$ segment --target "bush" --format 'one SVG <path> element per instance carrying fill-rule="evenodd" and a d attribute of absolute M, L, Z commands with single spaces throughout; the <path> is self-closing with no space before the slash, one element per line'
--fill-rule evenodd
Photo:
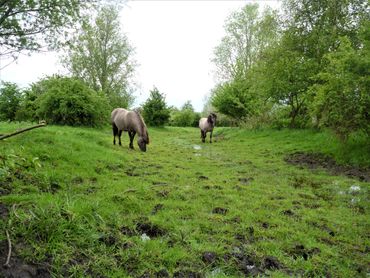
<path fill-rule="evenodd" d="M 240 120 L 248 116 L 250 112 L 251 108 L 250 108 L 252 101 L 251 95 L 249 95 L 247 82 L 243 80 L 239 81 L 240 80 L 219 85 L 213 92 L 211 101 L 213 106 L 221 113 L 233 118 L 233 119 Z"/>
<path fill-rule="evenodd" d="M 80 80 L 73 78 L 61 77 L 55 76 L 42 80 L 33 86 L 32 91 L 39 96 L 35 99 L 37 110 L 35 116 L 40 119 L 44 119 L 49 123 L 76 126 L 100 126 L 108 121 L 109 111 L 108 102 L 105 96 L 102 95 L 89 88 Z"/>
<path fill-rule="evenodd" d="M 20 107 L 20 103 L 22 99 L 22 93 L 21 91 L 16 84 L 8 82 L 3 82 L 1 83 L 0 92 L 0 120 L 5 120 L 14 121 L 16 118 L 16 113 L 17 111 Z"/>
<path fill-rule="evenodd" d="M 165 101 L 165 97 L 159 92 L 157 88 L 153 87 L 155 88 L 150 92 L 150 96 L 144 104 L 142 108 L 142 114 L 145 120 L 146 124 L 153 126 L 162 126 L 168 123 L 170 116 L 170 110 L 167 106 Z"/>
<path fill-rule="evenodd" d="M 174 109 L 171 111 L 170 124 L 171 126 L 190 127 L 197 127 L 199 123 L 200 115 L 200 113 L 195 112 L 192 105 L 189 100 L 182 106 L 181 110 Z"/>

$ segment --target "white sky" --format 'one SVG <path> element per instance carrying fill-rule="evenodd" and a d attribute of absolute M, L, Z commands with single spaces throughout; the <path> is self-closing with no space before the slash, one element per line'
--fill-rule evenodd
<path fill-rule="evenodd" d="M 141 1 L 136 0 L 127 2 L 122 11 L 121 16 L 122 30 L 127 36 L 131 44 L 135 49 L 134 57 L 139 65 L 136 69 L 135 81 L 138 85 L 135 92 L 136 100 L 134 106 L 139 106 L 149 97 L 149 92 L 155 85 L 160 92 L 165 94 L 167 104 L 176 106 L 180 108 L 187 100 L 191 101 L 196 111 L 202 111 L 205 98 L 215 85 L 214 74 L 214 66 L 212 62 L 214 48 L 219 44 L 224 34 L 223 26 L 228 15 L 248 3 L 258 2 L 262 6 L 269 5 L 275 8 L 279 5 L 279 1 L 272 0 L 268 1 L 226 0 L 222 1 L 198 0 L 177 1 L 173 0 L 156 1 L 152 0 Z M 65 73 L 58 63 L 58 55 L 54 53 L 45 53 L 43 54 L 34 54 L 30 57 L 26 56 L 21 56 L 16 63 L 11 64 L 0 71 L 0 80 L 14 82 L 23 87 L 27 86 L 43 77 L 57 73 Z M 6 61 L 0 59 L 0 68 L 6 65 Z"/>

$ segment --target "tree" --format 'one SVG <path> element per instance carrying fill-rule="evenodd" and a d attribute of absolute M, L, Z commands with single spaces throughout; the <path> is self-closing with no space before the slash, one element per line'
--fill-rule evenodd
<path fill-rule="evenodd" d="M 341 140 L 345 141 L 350 133 L 354 131 L 361 130 L 365 131 L 368 136 L 370 136 L 370 96 L 369 92 L 370 84 L 370 38 L 369 23 L 364 33 L 364 43 L 362 48 L 357 51 L 351 46 L 350 40 L 346 37 L 342 37 L 340 45 L 337 51 L 328 54 L 323 57 L 328 60 L 326 65 L 317 76 L 318 83 L 311 87 L 311 91 L 314 91 L 313 112 L 314 116 L 319 116 L 319 125 L 327 126 L 334 130 Z"/>
<path fill-rule="evenodd" d="M 248 92 L 248 86 L 246 80 L 235 80 L 230 82 L 225 83 L 218 86 L 213 90 L 211 100 L 213 106 L 220 112 L 238 121 L 246 118 L 250 114 L 249 99 L 251 96 Z"/>
<path fill-rule="evenodd" d="M 85 85 L 82 81 L 75 78 L 62 77 L 58 76 L 52 76 L 42 80 L 33 86 L 33 90 L 38 91 L 35 95 L 38 95 L 35 101 L 37 119 L 42 119 L 52 124 L 59 124 L 75 126 L 99 126 L 107 122 L 109 113 L 108 104 L 105 96 L 96 92 Z"/>
<path fill-rule="evenodd" d="M 255 78 L 255 86 L 262 91 L 261 94 L 264 98 L 269 100 L 276 104 L 289 107 L 289 112 L 288 117 L 290 121 L 289 124 L 290 127 L 303 127 L 307 124 L 308 118 L 307 104 L 310 101 L 308 91 L 309 87 L 313 85 L 314 81 L 312 78 L 316 73 L 318 69 L 318 65 L 316 60 L 305 56 L 299 51 L 295 50 L 289 35 L 285 34 L 277 46 L 271 48 L 265 53 L 264 58 L 259 61 L 258 68 L 259 76 Z"/>
<path fill-rule="evenodd" d="M 142 109 L 143 116 L 147 124 L 153 126 L 162 126 L 169 122 L 170 114 L 170 110 L 167 106 L 165 100 L 165 96 L 159 92 L 157 88 L 155 87 L 150 91 L 150 95 L 146 102 L 143 104 Z"/>
<path fill-rule="evenodd" d="M 6 1 L 0 1 L 0 57 L 17 59 L 20 52 L 29 51 L 37 51 L 47 46 L 57 46 L 57 44 L 62 38 L 61 34 L 63 30 L 67 30 L 81 20 L 81 10 L 87 7 L 90 1 L 86 0 L 44 0 L 40 1 L 34 0 L 14 0 Z"/>
<path fill-rule="evenodd" d="M 255 81 L 251 77 L 252 69 L 267 49 L 277 41 L 279 36 L 278 30 L 279 30 L 278 20 L 276 12 L 270 9 L 265 10 L 262 14 L 259 14 L 257 4 L 251 5 L 247 5 L 240 10 L 233 13 L 227 20 L 225 26 L 226 35 L 222 40 L 221 44 L 216 47 L 213 62 L 216 64 L 218 77 L 221 81 L 212 92 L 211 101 L 212 105 L 220 112 L 239 122 L 256 113 L 259 93 L 250 89 Z"/>
<path fill-rule="evenodd" d="M 277 29 L 278 25 L 276 19 L 276 15 L 274 11 L 268 9 L 260 16 L 258 12 L 258 4 L 248 4 L 240 10 L 231 14 L 226 21 L 225 26 L 226 36 L 222 38 L 221 43 L 215 48 L 213 61 L 217 68 L 216 72 L 221 82 L 225 82 L 246 77 L 248 71 L 255 62 L 262 51 L 276 40 L 277 36 Z"/>
<path fill-rule="evenodd" d="M 101 91 L 106 94 L 110 102 L 111 108 L 118 107 L 124 107 L 126 108 L 132 104 L 134 99 L 130 89 L 130 79 L 133 73 L 135 64 L 131 58 L 133 50 L 128 41 L 126 36 L 121 32 L 119 18 L 119 9 L 115 6 L 105 6 L 99 10 L 96 18 L 89 23 L 84 24 L 81 30 L 76 36 L 74 43 L 70 45 L 69 49 L 64 58 L 64 66 L 71 72 L 72 76 L 77 77 L 85 81 L 90 87 L 96 91 Z"/>
<path fill-rule="evenodd" d="M 22 99 L 22 93 L 20 89 L 16 84 L 8 82 L 3 82 L 1 83 L 0 92 L 0 120 L 7 120 L 14 121 L 16 118 L 16 113 L 17 111 L 20 107 L 20 103 Z"/>

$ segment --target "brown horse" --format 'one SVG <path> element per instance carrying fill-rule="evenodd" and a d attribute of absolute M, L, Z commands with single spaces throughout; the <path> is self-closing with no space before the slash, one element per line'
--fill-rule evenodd
<path fill-rule="evenodd" d="M 211 112 L 207 118 L 201 118 L 199 121 L 199 127 L 201 131 L 201 137 L 203 144 L 205 141 L 205 140 L 207 132 L 210 132 L 210 143 L 212 143 L 212 139 L 213 131 L 214 128 L 216 123 L 217 115 Z"/>
<path fill-rule="evenodd" d="M 113 131 L 114 140 L 113 141 L 114 145 L 116 142 L 116 137 L 118 134 L 119 141 L 119 145 L 121 145 L 121 137 L 122 131 L 126 131 L 129 133 L 130 141 L 129 147 L 133 150 L 133 140 L 137 132 L 138 138 L 137 142 L 139 147 L 141 151 L 146 152 L 146 145 L 149 144 L 149 138 L 147 129 L 143 119 L 140 114 L 136 111 L 129 111 L 125 109 L 121 108 L 117 108 L 112 111 L 111 115 L 111 119 Z"/>

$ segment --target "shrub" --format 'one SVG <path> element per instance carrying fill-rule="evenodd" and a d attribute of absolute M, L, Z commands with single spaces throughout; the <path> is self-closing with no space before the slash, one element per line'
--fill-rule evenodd
<path fill-rule="evenodd" d="M 174 126 L 187 127 L 187 126 L 192 127 L 197 127 L 199 123 L 200 115 L 200 113 L 195 112 L 193 107 L 190 101 L 188 101 L 182 106 L 181 110 L 175 109 L 172 110 L 171 113 L 170 125 Z"/>
<path fill-rule="evenodd" d="M 16 113 L 17 111 L 20 107 L 20 103 L 22 99 L 22 93 L 18 86 L 16 84 L 8 82 L 3 82 L 1 83 L 0 92 L 0 120 L 7 120 L 14 121 L 16 118 Z"/>
<path fill-rule="evenodd" d="M 35 101 L 37 106 L 36 117 L 46 120 L 48 123 L 57 124 L 62 124 L 76 126 L 84 125 L 85 126 L 98 126 L 108 121 L 108 116 L 109 112 L 108 103 L 106 97 L 89 88 L 80 80 L 73 78 L 61 77 L 55 76 L 42 80 L 33 86 L 33 91 L 39 95 Z"/>
<path fill-rule="evenodd" d="M 153 126 L 162 126 L 168 123 L 170 116 L 170 110 L 167 106 L 165 100 L 165 96 L 159 92 L 157 88 L 154 87 L 152 91 L 150 92 L 150 96 L 147 100 L 143 105 L 142 110 L 142 114 L 147 124 Z"/>

